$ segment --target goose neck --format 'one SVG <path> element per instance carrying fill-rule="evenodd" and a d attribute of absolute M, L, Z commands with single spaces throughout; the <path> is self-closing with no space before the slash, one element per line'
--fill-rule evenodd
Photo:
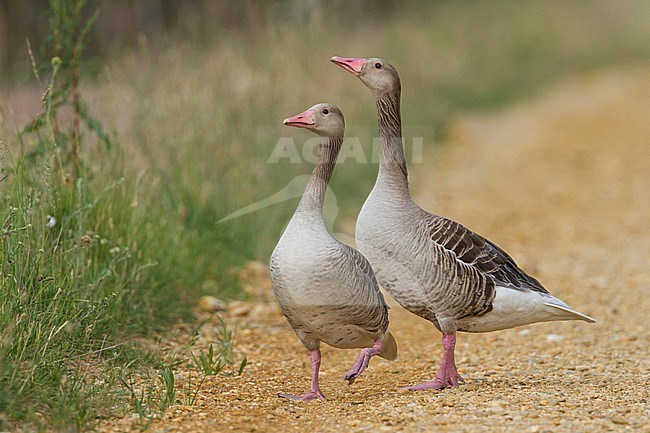
<path fill-rule="evenodd" d="M 403 146 L 401 117 L 400 110 L 399 94 L 395 95 L 381 95 L 376 97 L 376 101 L 379 129 L 380 154 L 379 163 L 379 173 L 377 181 L 377 185 L 385 185 L 386 188 L 396 189 L 408 193 L 408 178 L 407 169 Z"/>
<path fill-rule="evenodd" d="M 328 185 L 331 178 L 342 143 L 343 137 L 331 137 L 321 136 L 320 143 L 318 150 L 318 156 L 316 165 L 311 175 L 304 193 L 297 210 L 312 213 L 316 213 L 322 216 L 324 200 Z"/>

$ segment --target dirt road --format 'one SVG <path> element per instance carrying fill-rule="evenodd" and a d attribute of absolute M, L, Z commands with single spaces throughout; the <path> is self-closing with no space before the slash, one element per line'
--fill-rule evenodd
<path fill-rule="evenodd" d="M 449 139 L 428 156 L 435 163 L 411 167 L 414 197 L 425 209 L 456 219 L 499 244 L 553 293 L 577 309 L 598 319 L 596 324 L 569 322 L 540 324 L 488 334 L 460 334 L 457 349 L 457 364 L 467 383 L 453 390 L 412 392 L 397 391 L 399 387 L 432 379 L 441 357 L 440 334 L 431 325 L 394 305 L 391 326 L 400 346 L 400 356 L 394 363 L 374 358 L 365 374 L 351 387 L 341 378 L 358 353 L 324 347 L 321 386 L 328 402 L 295 403 L 275 397 L 278 391 L 301 393 L 308 387 L 309 361 L 306 352 L 272 302 L 236 319 L 247 325 L 238 333 L 237 358 L 248 355 L 249 364 L 241 377 L 218 377 L 207 380 L 194 406 L 175 406 L 149 428 L 151 432 L 244 431 L 306 431 L 574 432 L 627 431 L 650 432 L 650 69 L 638 67 L 581 77 L 553 88 L 545 97 L 496 113 L 457 120 L 451 129 Z M 131 418 L 104 424 L 101 431 L 130 430 Z"/>

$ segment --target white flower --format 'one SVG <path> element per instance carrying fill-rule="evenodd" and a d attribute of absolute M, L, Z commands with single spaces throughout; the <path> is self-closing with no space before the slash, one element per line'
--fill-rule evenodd
<path fill-rule="evenodd" d="M 46 220 L 46 227 L 51 229 L 52 228 L 56 225 L 57 221 L 56 218 L 50 215 L 47 215 Z"/>

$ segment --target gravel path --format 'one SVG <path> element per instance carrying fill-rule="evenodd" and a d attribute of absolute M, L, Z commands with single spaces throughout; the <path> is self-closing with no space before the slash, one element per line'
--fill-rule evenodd
<path fill-rule="evenodd" d="M 650 432 L 650 300 L 650 70 L 638 67 L 589 76 L 561 84 L 543 98 L 491 115 L 460 119 L 452 126 L 450 138 L 426 158 L 436 162 L 411 167 L 415 198 L 423 207 L 460 221 L 499 244 L 551 291 L 575 308 L 598 319 L 598 323 L 568 322 L 540 324 L 487 334 L 458 334 L 457 363 L 468 384 L 442 391 L 402 392 L 397 388 L 433 378 L 441 356 L 440 335 L 433 326 L 393 304 L 391 322 L 401 353 L 395 363 L 376 358 L 362 377 L 350 386 L 341 378 L 358 353 L 324 347 L 321 386 L 328 402 L 295 403 L 275 397 L 276 392 L 304 393 L 308 385 L 310 360 L 273 302 L 235 305 L 228 320 L 242 322 L 236 349 L 238 359 L 247 354 L 249 363 L 242 376 L 208 378 L 194 406 L 175 406 L 149 427 L 152 432 L 184 431 L 298 431 L 585 432 L 618 431 Z M 102 431 L 129 431 L 131 418 L 103 424 Z M 251 283 L 264 289 L 269 283 L 259 279 Z M 208 344 L 210 326 L 200 342 Z"/>

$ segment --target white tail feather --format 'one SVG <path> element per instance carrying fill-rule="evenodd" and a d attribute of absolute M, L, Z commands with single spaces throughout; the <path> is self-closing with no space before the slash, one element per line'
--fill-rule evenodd
<path fill-rule="evenodd" d="M 590 323 L 594 323 L 597 321 L 591 317 L 584 314 L 576 311 L 572 309 L 567 306 L 558 305 L 553 303 L 548 303 L 548 302 L 543 305 L 562 311 L 559 316 L 567 320 L 582 320 Z"/>
<path fill-rule="evenodd" d="M 562 301 L 548 294 L 531 291 L 516 290 L 505 287 L 497 286 L 492 311 L 480 316 L 472 316 L 458 320 L 458 330 L 469 332 L 489 332 L 539 322 L 571 320 L 583 320 L 591 323 L 596 322 L 593 318 L 573 310 Z"/>

